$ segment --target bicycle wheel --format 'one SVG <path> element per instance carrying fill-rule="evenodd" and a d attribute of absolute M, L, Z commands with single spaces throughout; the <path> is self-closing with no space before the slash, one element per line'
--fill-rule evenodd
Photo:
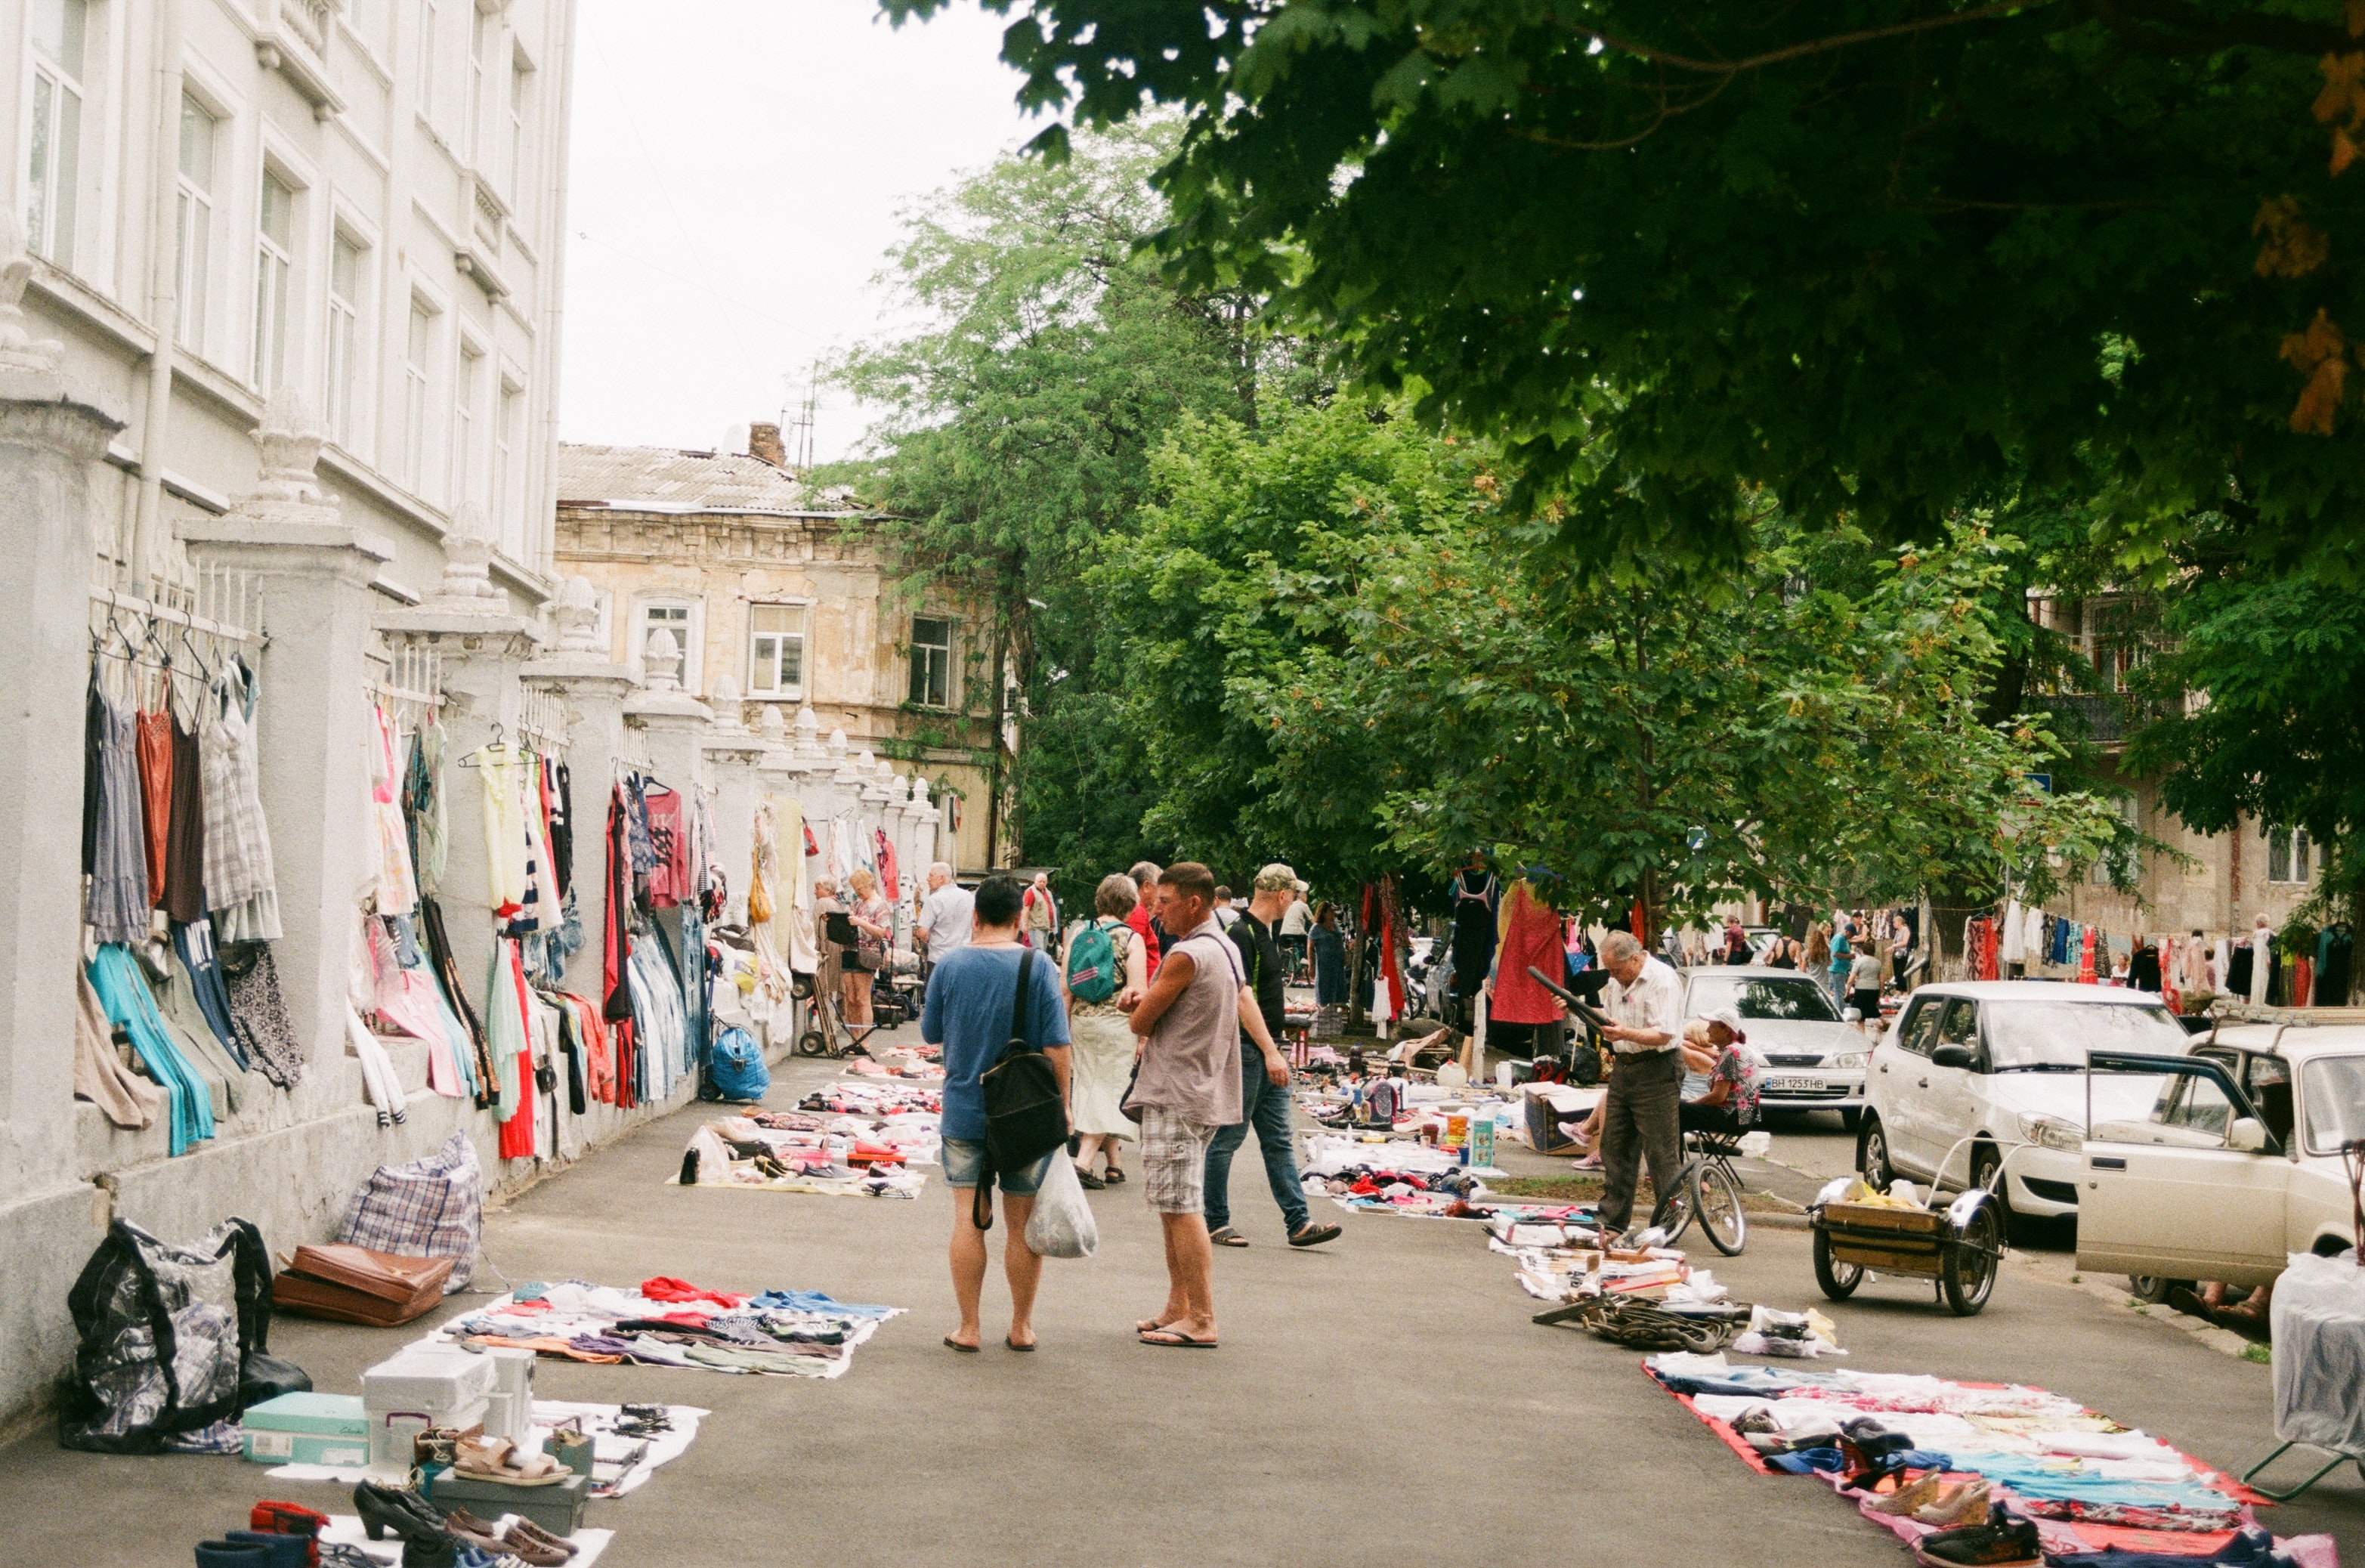
<path fill-rule="evenodd" d="M 1746 1220 L 1740 1186 L 1730 1170 L 1720 1162 L 1705 1161 L 1696 1164 L 1688 1187 L 1702 1228 L 1713 1247 L 1724 1257 L 1742 1253 L 1746 1244 Z"/>
<path fill-rule="evenodd" d="M 1673 1185 L 1673 1191 L 1659 1199 L 1650 1220 L 1651 1227 L 1664 1229 L 1665 1233 L 1664 1246 L 1675 1247 L 1691 1225 L 1697 1212 L 1698 1170 L 1702 1161 L 1696 1159 L 1685 1165 Z"/>

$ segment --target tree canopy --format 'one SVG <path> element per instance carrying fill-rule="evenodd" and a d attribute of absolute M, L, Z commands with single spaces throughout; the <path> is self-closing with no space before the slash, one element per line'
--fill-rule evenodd
<path fill-rule="evenodd" d="M 2365 324 L 2365 206 L 2344 199 L 2335 173 L 2365 105 L 2365 61 L 2333 0 L 2265 8 L 2223 0 L 2042 0 L 1925 6 L 1893 0 L 1743 0 L 1706 6 L 1619 0 L 983 0 L 1013 17 L 1003 52 L 1026 77 L 1021 99 L 1099 127 L 1176 105 L 1187 129 L 1155 179 L 1172 207 L 1158 242 L 1183 280 L 1269 294 L 1272 322 L 1321 340 L 1361 383 L 1409 395 L 1420 417 L 1496 437 L 1529 499 L 1556 499 L 1580 550 L 1679 549 L 1732 560 L 1746 548 L 1756 487 L 1809 525 L 1844 516 L 1879 539 L 1931 538 L 2015 474 L 2039 484 L 2099 474 L 2109 494 L 2097 516 L 2131 542 L 2153 541 L 2226 506 L 2256 517 L 2254 549 L 2350 564 L 2365 479 L 2336 430 L 2347 415 L 2345 322 Z M 891 16 L 925 15 L 945 0 L 886 0 Z"/>

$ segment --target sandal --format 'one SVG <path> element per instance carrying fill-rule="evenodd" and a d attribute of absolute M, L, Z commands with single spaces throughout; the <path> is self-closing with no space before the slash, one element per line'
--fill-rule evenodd
<path fill-rule="evenodd" d="M 1104 1185 L 1111 1186 L 1123 1184 L 1126 1180 L 1126 1171 L 1113 1165 L 1106 1169 L 1101 1179 Z"/>
<path fill-rule="evenodd" d="M 1226 1225 L 1209 1233 L 1209 1241 L 1217 1246 L 1245 1248 L 1250 1245 L 1248 1238 L 1239 1233 L 1235 1227 Z"/>
<path fill-rule="evenodd" d="M 1095 1191 L 1103 1190 L 1104 1186 L 1103 1179 L 1094 1175 L 1088 1170 L 1079 1168 L 1077 1173 L 1079 1182 L 1085 1190 Z"/>
<path fill-rule="evenodd" d="M 455 1473 L 509 1484 L 537 1486 L 556 1484 L 574 1473 L 547 1453 L 523 1454 L 510 1439 L 486 1437 L 479 1426 L 464 1434 L 455 1441 L 454 1468 Z"/>

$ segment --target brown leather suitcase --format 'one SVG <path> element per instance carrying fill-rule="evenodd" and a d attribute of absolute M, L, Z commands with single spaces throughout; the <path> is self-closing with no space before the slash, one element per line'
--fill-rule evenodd
<path fill-rule="evenodd" d="M 345 1243 L 299 1247 L 286 1268 L 272 1282 L 275 1308 L 305 1316 L 374 1326 L 396 1326 L 418 1318 L 440 1302 L 454 1260 L 386 1254 Z"/>

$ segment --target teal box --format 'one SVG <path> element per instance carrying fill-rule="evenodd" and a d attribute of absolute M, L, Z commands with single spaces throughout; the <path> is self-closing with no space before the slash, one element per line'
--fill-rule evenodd
<path fill-rule="evenodd" d="M 291 1392 L 249 1408 L 241 1418 L 244 1458 L 251 1462 L 267 1464 L 300 1463 L 360 1468 L 370 1462 L 367 1421 L 361 1396 Z"/>

